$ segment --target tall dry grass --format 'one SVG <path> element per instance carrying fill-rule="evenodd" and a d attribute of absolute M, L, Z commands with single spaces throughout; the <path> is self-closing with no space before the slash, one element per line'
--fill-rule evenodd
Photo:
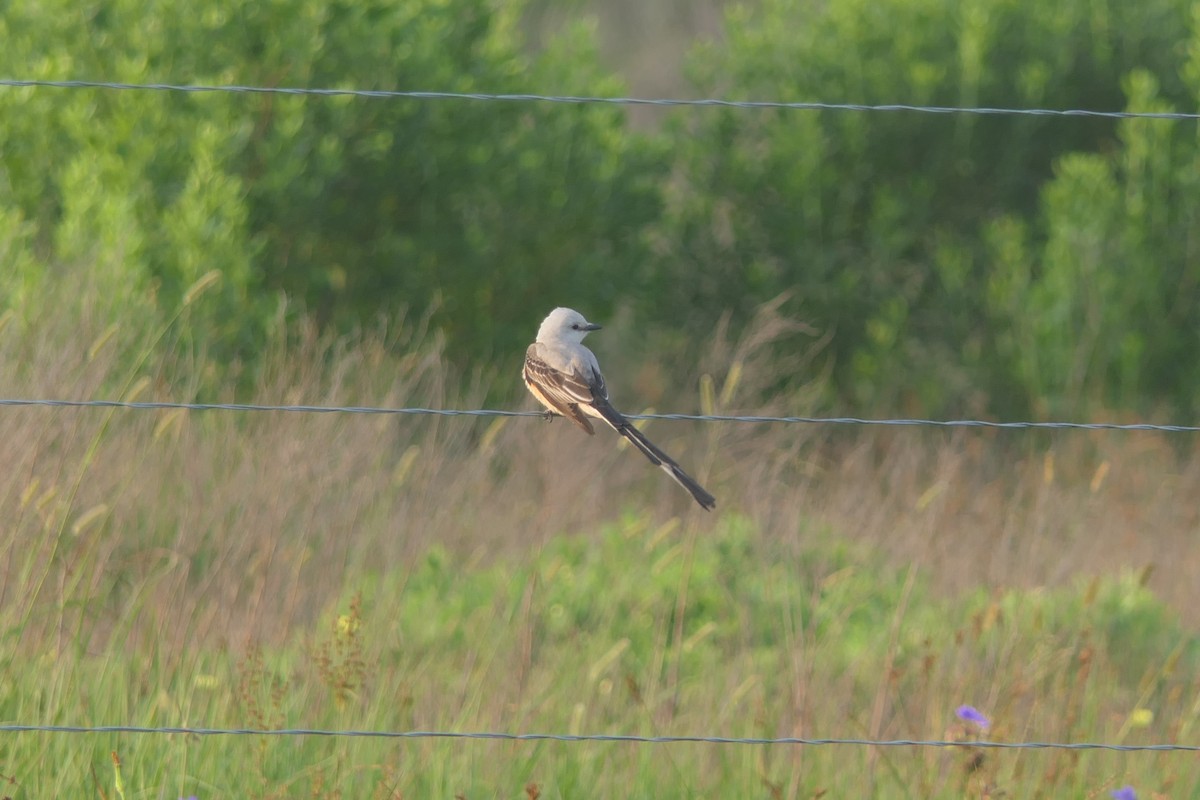
<path fill-rule="evenodd" d="M 401 574 L 433 544 L 488 560 L 535 547 L 560 534 L 586 536 L 629 509 L 664 520 L 677 516 L 700 534 L 714 522 L 675 486 L 605 431 L 588 438 L 563 421 L 387 415 L 149 411 L 12 407 L 0 409 L 0 603 L 24 646 L 52 652 L 73 642 L 100 653 L 111 641 L 155 639 L 161 652 L 282 640 L 349 592 L 348 581 L 382 571 Z M 800 545 L 816 526 L 883 549 L 897 562 L 915 564 L 947 593 L 977 587 L 1056 585 L 1092 575 L 1151 568 L 1150 586 L 1194 625 L 1200 605 L 1199 466 L 1194 439 L 1146 433 L 1024 432 L 653 422 L 648 433 L 718 496 L 717 515 L 742 514 L 764 535 Z M 390 334 L 339 340 L 300 330 L 264 355 L 265 370 L 245 402 L 477 408 L 500 381 L 518 382 L 519 353 L 485 376 L 470 377 L 445 358 L 436 335 L 413 323 Z M 102 319 L 76 312 L 67 317 L 6 324 L 0 332 L 0 385 L 7 397 L 231 400 L 232 390 L 197 396 L 194 355 L 156 355 L 132 370 L 130 356 L 153 346 L 144 333 L 110 329 Z M 800 329 L 769 306 L 741 337 L 718 325 L 699 374 L 674 384 L 676 371 L 647 359 L 635 366 L 598 335 L 593 340 L 620 406 L 633 413 L 642 399 L 671 405 L 658 410 L 806 414 L 813 409 L 805 391 L 763 400 L 761 394 L 779 370 L 803 371 L 810 352 L 778 347 Z"/>

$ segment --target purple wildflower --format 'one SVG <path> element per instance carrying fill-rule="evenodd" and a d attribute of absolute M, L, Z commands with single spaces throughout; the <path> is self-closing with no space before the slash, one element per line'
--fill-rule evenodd
<path fill-rule="evenodd" d="M 956 708 L 956 715 L 961 721 L 972 723 L 979 727 L 980 730 L 985 731 L 990 727 L 990 720 L 982 713 L 974 707 L 968 705 L 964 705 Z M 1127 800 L 1125 797 L 1120 800 Z"/>
<path fill-rule="evenodd" d="M 1136 793 L 1132 786 L 1127 785 L 1110 793 L 1114 800 L 1137 800 Z"/>

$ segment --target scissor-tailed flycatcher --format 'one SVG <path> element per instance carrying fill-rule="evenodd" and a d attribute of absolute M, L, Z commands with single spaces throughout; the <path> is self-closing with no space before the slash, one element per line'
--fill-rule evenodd
<path fill-rule="evenodd" d="M 574 422 L 590 435 L 595 433 L 589 417 L 601 419 L 627 439 L 653 463 L 661 468 L 692 495 L 698 504 L 707 510 L 715 509 L 715 498 L 683 471 L 681 467 L 652 443 L 610 404 L 607 388 L 594 354 L 581 343 L 589 332 L 600 329 L 600 325 L 590 323 L 577 311 L 561 307 L 553 310 L 541 324 L 535 341 L 527 350 L 523 372 L 524 381 L 530 391 L 551 414 L 564 416 Z"/>

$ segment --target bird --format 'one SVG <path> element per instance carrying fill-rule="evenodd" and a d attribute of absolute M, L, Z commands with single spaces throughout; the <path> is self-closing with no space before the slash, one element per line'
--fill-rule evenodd
<path fill-rule="evenodd" d="M 626 439 L 653 464 L 661 468 L 677 483 L 684 488 L 701 507 L 710 511 L 716 507 L 716 499 L 673 460 L 651 442 L 611 404 L 607 387 L 595 355 L 582 342 L 589 332 L 600 330 L 602 326 L 589 322 L 580 312 L 564 307 L 557 307 L 541 323 L 535 341 L 527 349 L 523 367 L 523 380 L 530 392 L 547 409 L 547 417 L 562 416 L 570 420 L 590 435 L 595 434 L 591 419 L 600 419 Z"/>

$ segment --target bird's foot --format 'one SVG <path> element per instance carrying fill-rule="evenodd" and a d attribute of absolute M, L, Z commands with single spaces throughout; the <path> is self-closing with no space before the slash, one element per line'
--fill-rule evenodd
<path fill-rule="evenodd" d="M 541 413 L 542 418 L 547 422 L 551 422 L 557 417 L 561 415 L 549 410 L 546 410 Z"/>

